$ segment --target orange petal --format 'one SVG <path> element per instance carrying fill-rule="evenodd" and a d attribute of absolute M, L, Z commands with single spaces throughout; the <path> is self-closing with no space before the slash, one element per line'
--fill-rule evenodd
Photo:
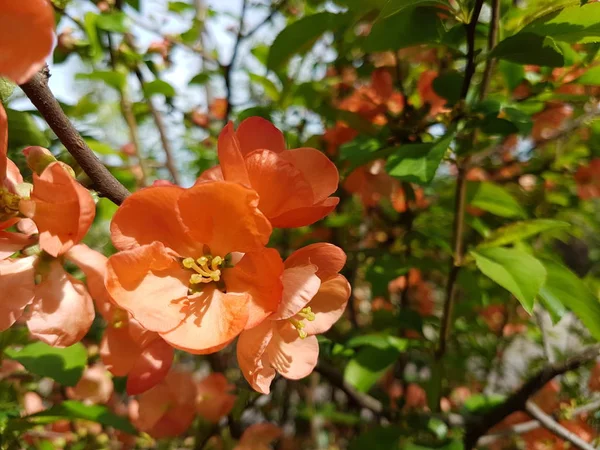
<path fill-rule="evenodd" d="M 277 331 L 274 334 L 272 339 L 267 349 L 270 363 L 276 371 L 286 378 L 293 380 L 297 380 L 308 376 L 314 369 L 318 361 L 319 347 L 316 336 L 309 336 L 304 339 L 300 339 L 296 330 L 288 322 L 278 323 Z"/>
<path fill-rule="evenodd" d="M 243 156 L 240 148 L 240 144 L 233 128 L 233 124 L 230 121 L 221 132 L 218 139 L 218 156 L 223 176 L 225 180 L 242 184 L 248 186 L 250 185 L 247 171 Z"/>
<path fill-rule="evenodd" d="M 78 244 L 71 248 L 65 255 L 66 259 L 76 264 L 84 273 L 86 277 L 86 284 L 89 292 L 96 303 L 110 303 L 111 300 L 104 283 L 104 279 L 106 274 L 106 266 L 108 258 L 100 253 L 90 248 L 84 244 Z"/>
<path fill-rule="evenodd" d="M 24 83 L 44 65 L 46 57 L 51 53 L 54 39 L 54 13 L 50 3 L 46 0 L 30 0 L 22 2 L 4 0 L 1 5 L 0 22 L 0 42 L 2 42 L 2 54 L 0 58 L 0 76 L 4 76 L 19 84 Z"/>
<path fill-rule="evenodd" d="M 187 298 L 188 284 L 190 275 L 159 241 L 155 243 L 115 254 L 110 257 L 107 264 L 106 285 L 109 294 L 117 305 L 130 312 L 135 319 L 144 327 L 149 330 L 166 332 L 178 326 L 185 317 L 180 301 Z"/>
<path fill-rule="evenodd" d="M 212 373 L 200 381 L 197 385 L 196 412 L 204 419 L 215 424 L 222 418 L 228 415 L 232 409 L 236 400 L 236 396 L 228 393 L 236 387 L 230 384 L 222 373 Z"/>
<path fill-rule="evenodd" d="M 255 192 L 236 183 L 224 182 L 207 182 L 195 186 L 185 191 L 179 199 L 178 204 L 179 213 L 190 237 L 199 243 L 208 245 L 213 256 L 224 256 L 231 252 L 249 252 L 259 250 L 268 242 L 272 229 L 268 220 L 258 209 L 258 196 Z M 196 257 L 201 255 L 186 255 Z"/>
<path fill-rule="evenodd" d="M 333 277 L 339 273 L 343 268 L 346 262 L 346 255 L 342 249 L 332 244 L 326 243 L 316 243 L 304 247 L 293 252 L 285 261 L 285 268 L 288 268 L 307 265 L 314 265 L 318 268 L 316 275 L 323 281 Z"/>
<path fill-rule="evenodd" d="M 241 333 L 237 342 L 237 359 L 240 370 L 250 385 L 258 392 L 265 394 L 269 394 L 270 390 L 270 385 L 276 373 L 269 364 L 266 352 L 267 348 L 273 337 L 273 321 L 267 320 L 256 327 L 245 331 Z"/>
<path fill-rule="evenodd" d="M 214 167 L 203 172 L 196 181 L 194 185 L 204 182 L 209 181 L 224 181 L 223 173 L 220 166 L 218 165 Z"/>
<path fill-rule="evenodd" d="M 58 347 L 66 347 L 74 344 L 83 338 L 92 324 L 95 314 L 92 300 L 83 283 L 77 280 L 66 272 L 58 259 L 50 262 L 49 271 L 44 279 L 35 289 L 35 297 L 31 310 L 31 315 L 27 321 L 27 325 L 31 334 L 35 337 L 50 345 Z"/>
<path fill-rule="evenodd" d="M 336 166 L 325 154 L 313 148 L 297 148 L 299 149 L 288 150 L 280 155 L 283 159 L 289 162 L 297 169 L 301 172 L 304 178 L 310 185 L 313 192 L 313 199 L 314 203 L 319 203 L 325 200 L 338 189 L 339 179 L 339 174 Z"/>
<path fill-rule="evenodd" d="M 189 352 L 202 354 L 213 348 L 219 348 L 233 339 L 244 329 L 248 319 L 248 294 L 224 294 L 213 286 L 208 284 L 198 296 L 190 298 L 187 314 L 179 326 L 168 332 L 160 333 L 163 338 L 170 344 L 175 347 Z"/>
<path fill-rule="evenodd" d="M 246 329 L 252 328 L 257 325 L 273 312 L 277 310 L 282 297 L 283 287 L 281 279 L 283 272 L 283 262 L 277 250 L 265 248 L 257 252 L 246 253 L 234 268 L 225 270 L 223 278 L 228 292 L 244 294 L 245 292 L 249 294 L 249 317 Z"/>
<path fill-rule="evenodd" d="M 283 296 L 277 312 L 271 318 L 274 320 L 279 320 L 291 318 L 307 305 L 317 293 L 321 285 L 321 281 L 316 275 L 317 267 L 313 265 L 308 265 L 304 266 L 292 267 L 285 270 L 282 277 L 283 287 Z"/>
<path fill-rule="evenodd" d="M 139 415 L 134 423 L 137 428 L 142 431 L 148 431 L 154 427 L 165 413 L 169 406 L 170 398 L 170 391 L 167 385 L 163 382 L 142 394 L 138 397 Z"/>
<path fill-rule="evenodd" d="M 285 139 L 283 133 L 270 122 L 262 117 L 255 116 L 248 118 L 241 122 L 236 132 L 240 145 L 241 153 L 245 156 L 255 150 L 270 150 L 276 153 L 283 152 L 286 148 Z"/>
<path fill-rule="evenodd" d="M 159 186 L 157 187 L 149 187 L 136 192 L 127 198 L 115 213 L 111 225 L 111 238 L 116 248 L 120 250 L 128 250 L 140 246 L 150 244 L 156 241 L 161 242 L 182 256 L 188 256 L 194 253 L 198 248 L 185 232 L 178 215 L 176 207 L 178 199 L 186 190 L 175 186 Z"/>
<path fill-rule="evenodd" d="M 33 190 L 31 194 L 31 199 L 35 205 L 33 213 L 30 217 L 36 224 L 40 233 L 39 240 L 41 248 L 54 257 L 63 254 L 73 246 L 81 241 L 89 229 L 95 217 L 95 203 L 90 193 L 81 185 L 58 163 L 51 163 L 40 176 L 33 174 Z"/>
<path fill-rule="evenodd" d="M 275 440 L 281 437 L 283 433 L 282 429 L 271 423 L 259 423 L 250 426 L 245 430 L 240 439 L 239 446 L 234 450 L 261 450 L 270 448 L 270 444 Z"/>
<path fill-rule="evenodd" d="M 320 203 L 313 206 L 295 209 L 284 213 L 276 217 L 271 217 L 270 219 L 273 226 L 280 228 L 293 228 L 311 225 L 323 218 L 333 211 L 339 202 L 339 198 L 335 197 L 330 197 Z"/>
<path fill-rule="evenodd" d="M 6 112 L 0 101 L 0 186 L 4 186 L 4 180 L 6 179 L 7 171 L 7 163 L 8 159 L 7 155 L 8 147 L 8 121 Z"/>
<path fill-rule="evenodd" d="M 104 366 L 100 365 L 96 365 L 86 369 L 78 383 L 73 387 L 67 387 L 66 392 L 68 398 L 83 401 L 87 404 L 104 404 L 108 402 L 113 393 L 114 388 L 112 379 Z"/>
<path fill-rule="evenodd" d="M 391 75 L 386 68 L 380 68 L 372 72 L 371 79 L 371 83 L 374 89 L 378 96 L 384 101 L 391 97 L 393 93 L 393 80 Z"/>
<path fill-rule="evenodd" d="M 319 291 L 308 305 L 315 316 L 315 321 L 304 320 L 304 330 L 310 335 L 322 334 L 329 330 L 339 319 L 342 315 L 346 307 L 351 293 L 351 286 L 343 275 L 337 275 L 321 284 Z"/>
<path fill-rule="evenodd" d="M 157 338 L 149 344 L 135 360 L 132 368 L 128 375 L 126 390 L 129 395 L 134 395 L 139 394 L 148 390 L 163 380 L 167 374 L 171 366 L 174 354 L 174 349 L 170 346 L 161 338 Z"/>
<path fill-rule="evenodd" d="M 0 260 L 3 260 L 9 257 L 15 253 L 21 250 L 26 246 L 34 244 L 36 240 L 32 237 L 24 234 L 0 231 Z"/>
<path fill-rule="evenodd" d="M 140 346 L 132 339 L 126 327 L 120 328 L 115 328 L 109 325 L 105 330 L 100 346 L 100 354 L 102 361 L 110 372 L 114 375 L 120 377 L 127 375 L 130 371 L 136 360 L 136 356 L 140 354 L 141 350 Z"/>
<path fill-rule="evenodd" d="M 34 263 L 36 258 L 32 256 L 30 257 L 13 260 L 0 261 L 0 292 L 5 293 L 1 296 L 0 307 L 0 331 L 4 331 L 14 324 L 16 320 L 20 318 L 26 306 L 33 301 L 35 284 L 34 281 Z"/>

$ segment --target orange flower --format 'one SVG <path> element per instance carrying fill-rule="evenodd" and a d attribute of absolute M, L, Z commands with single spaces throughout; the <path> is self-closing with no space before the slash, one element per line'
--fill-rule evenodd
<path fill-rule="evenodd" d="M 116 305 L 128 311 L 145 329 L 156 332 L 172 346 L 193 353 L 212 353 L 226 346 L 244 329 L 254 326 L 277 309 L 283 288 L 280 277 L 284 265 L 276 250 L 264 248 L 272 231 L 269 221 L 258 209 L 258 194 L 236 183 L 217 181 L 201 183 L 189 190 L 174 186 L 148 187 L 129 196 L 116 213 L 111 224 L 111 235 L 115 247 L 122 251 L 110 257 L 107 264 L 106 286 Z"/>
<path fill-rule="evenodd" d="M 201 380 L 197 385 L 196 410 L 199 416 L 212 423 L 217 423 L 222 418 L 228 415 L 232 409 L 236 400 L 236 396 L 230 393 L 236 387 L 229 383 L 224 375 L 220 373 L 213 373 Z"/>
<path fill-rule="evenodd" d="M 73 387 L 68 387 L 66 390 L 67 397 L 71 399 L 80 400 L 87 404 L 104 404 L 108 402 L 112 395 L 114 389 L 112 379 L 106 369 L 101 365 L 96 365 L 86 369 L 78 383 Z"/>
<path fill-rule="evenodd" d="M 438 76 L 438 72 L 431 70 L 427 70 L 421 74 L 417 84 L 417 89 L 421 98 L 424 103 L 429 104 L 429 116 L 435 116 L 441 113 L 445 113 L 449 111 L 446 107 L 446 100 L 437 94 L 433 88 L 433 82 Z"/>
<path fill-rule="evenodd" d="M 588 384 L 590 391 L 592 391 L 596 392 L 600 391 L 600 362 L 597 362 L 593 368 L 590 373 L 590 376 Z"/>
<path fill-rule="evenodd" d="M 2 54 L 0 58 L 0 76 L 5 76 L 19 84 L 24 83 L 36 73 L 43 65 L 53 46 L 54 20 L 54 13 L 51 4 L 46 0 L 30 0 L 26 1 L 0 0 L 0 42 L 2 42 Z"/>
<path fill-rule="evenodd" d="M 351 193 L 358 195 L 365 207 L 371 207 L 376 205 L 384 198 L 389 198 L 392 194 L 395 184 L 395 180 L 384 171 L 385 161 L 381 160 L 377 160 L 367 165 L 359 167 L 352 172 L 346 179 L 344 183 L 344 189 Z"/>
<path fill-rule="evenodd" d="M 223 98 L 216 98 L 210 106 L 209 110 L 212 117 L 218 120 L 224 120 L 226 117 L 228 105 L 227 99 Z"/>
<path fill-rule="evenodd" d="M 270 450 L 272 442 L 281 437 L 283 433 L 281 429 L 275 425 L 270 423 L 261 423 L 252 425 L 244 431 L 237 446 L 233 450 Z"/>
<path fill-rule="evenodd" d="M 322 152 L 312 148 L 285 149 L 285 140 L 283 134 L 268 121 L 259 117 L 252 117 L 243 121 L 235 132 L 231 123 L 224 128 L 219 137 L 218 150 L 220 165 L 203 173 L 198 180 L 196 186 L 208 180 L 224 180 L 240 183 L 255 190 L 260 196 L 259 208 L 275 227 L 288 228 L 309 225 L 321 219 L 331 212 L 340 201 L 337 197 L 328 197 L 337 190 L 339 178 L 337 168 Z"/>
<path fill-rule="evenodd" d="M 533 126 L 531 134 L 534 140 L 541 141 L 551 138 L 561 127 L 566 119 L 572 116 L 574 111 L 572 106 L 566 104 L 554 103 L 556 104 L 549 103 L 545 110 L 533 116 Z"/>
<path fill-rule="evenodd" d="M 140 395 L 137 400 L 130 402 L 130 416 L 133 424 L 140 430 L 157 439 L 168 437 L 174 437 L 186 431 L 192 425 L 195 415 L 196 386 L 190 373 L 175 371 L 171 371 L 160 384 Z"/>
<path fill-rule="evenodd" d="M 575 175 L 575 180 L 577 184 L 578 197 L 583 200 L 600 197 L 600 158 L 595 158 L 586 166 L 579 167 Z"/>
<path fill-rule="evenodd" d="M 340 248 L 330 244 L 319 243 L 308 246 L 294 252 L 285 262 L 285 270 L 282 277 L 284 287 L 282 300 L 278 311 L 256 327 L 243 332 L 239 338 L 237 346 L 237 356 L 240 369 L 247 380 L 256 391 L 269 394 L 271 384 L 276 372 L 289 379 L 300 379 L 310 374 L 317 363 L 319 348 L 316 335 L 326 332 L 342 315 L 350 295 L 350 286 L 346 279 L 338 273 L 345 264 L 346 256 Z"/>

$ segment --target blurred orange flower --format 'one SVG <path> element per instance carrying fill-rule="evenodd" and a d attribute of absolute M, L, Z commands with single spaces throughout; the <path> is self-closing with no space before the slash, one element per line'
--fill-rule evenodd
<path fill-rule="evenodd" d="M 270 444 L 281 437 L 283 433 L 281 429 L 275 425 L 270 423 L 261 423 L 252 425 L 246 429 L 242 435 L 238 444 L 233 450 L 270 450 L 271 448 Z"/>
<path fill-rule="evenodd" d="M 235 386 L 229 383 L 224 375 L 220 373 L 212 373 L 197 383 L 196 410 L 199 416 L 212 423 L 216 423 L 223 417 L 227 416 L 233 408 L 237 396 L 229 393 L 235 389 Z"/>

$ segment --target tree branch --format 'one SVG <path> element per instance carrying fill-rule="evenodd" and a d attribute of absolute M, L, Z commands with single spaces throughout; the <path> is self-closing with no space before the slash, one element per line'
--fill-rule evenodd
<path fill-rule="evenodd" d="M 477 416 L 470 417 L 467 423 L 464 439 L 464 446 L 465 450 L 470 450 L 476 445 L 480 437 L 484 435 L 490 428 L 499 423 L 511 414 L 515 412 L 524 410 L 530 397 L 540 390 L 543 386 L 557 376 L 576 369 L 585 364 L 595 359 L 600 353 L 600 343 L 587 348 L 582 352 L 571 357 L 563 361 L 548 365 L 539 371 L 520 388 L 503 402 L 485 413 Z"/>
<path fill-rule="evenodd" d="M 107 169 L 88 146 L 69 120 L 48 86 L 46 68 L 36 75 L 28 82 L 20 86 L 24 92 L 46 121 L 58 138 L 77 162 L 82 169 L 94 183 L 94 189 L 102 196 L 107 198 L 117 205 L 121 204 L 130 193 Z"/>
<path fill-rule="evenodd" d="M 475 74 L 476 67 L 475 58 L 475 45 L 476 29 L 479 18 L 484 1 L 485 0 L 476 0 L 470 21 L 466 26 L 467 42 L 468 49 L 467 52 L 467 63 L 465 71 L 465 79 L 464 77 L 461 93 L 461 99 L 466 99 L 471 83 L 473 75 Z"/>
<path fill-rule="evenodd" d="M 496 45 L 498 37 L 500 9 L 500 0 L 492 0 L 492 14 L 490 24 L 490 29 L 488 37 L 488 53 L 492 51 Z M 492 73 L 495 65 L 495 59 L 491 58 L 488 58 L 484 70 L 483 77 L 480 88 L 480 100 L 486 97 L 488 91 Z"/>
<path fill-rule="evenodd" d="M 544 413 L 545 412 L 532 401 L 528 401 L 525 406 L 525 410 L 545 428 L 553 433 L 557 436 L 567 441 L 581 450 L 597 450 L 592 446 L 578 436 L 562 426 L 550 416 Z"/>

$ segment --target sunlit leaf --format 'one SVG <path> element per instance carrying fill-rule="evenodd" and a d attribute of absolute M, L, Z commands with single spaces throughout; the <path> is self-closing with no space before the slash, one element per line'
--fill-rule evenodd
<path fill-rule="evenodd" d="M 495 230 L 477 247 L 480 248 L 497 247 L 506 245 L 529 238 L 541 233 L 552 230 L 569 228 L 571 225 L 566 222 L 549 219 L 532 219 L 534 220 L 522 221 L 513 223 Z"/>
<path fill-rule="evenodd" d="M 472 206 L 502 217 L 512 218 L 513 217 L 526 217 L 526 213 L 514 197 L 506 190 L 502 186 L 489 182 L 469 182 L 467 185 L 467 202 Z"/>

